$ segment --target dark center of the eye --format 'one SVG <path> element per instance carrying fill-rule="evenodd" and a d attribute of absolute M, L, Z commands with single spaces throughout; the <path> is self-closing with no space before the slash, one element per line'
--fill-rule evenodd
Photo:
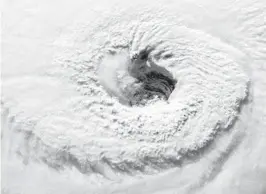
<path fill-rule="evenodd" d="M 140 87 L 137 89 L 135 91 L 131 100 L 130 98 L 131 104 L 132 105 L 144 105 L 147 101 L 157 97 L 164 100 L 168 100 L 169 97 L 174 89 L 177 82 L 173 77 L 171 73 L 164 68 L 159 66 L 152 62 L 148 63 L 151 65 L 147 66 L 147 62 L 149 54 L 149 52 L 145 51 L 141 51 L 138 56 L 133 56 L 135 57 L 132 61 L 132 62 L 134 66 L 134 73 L 132 73 L 132 76 L 136 78 L 140 84 Z"/>

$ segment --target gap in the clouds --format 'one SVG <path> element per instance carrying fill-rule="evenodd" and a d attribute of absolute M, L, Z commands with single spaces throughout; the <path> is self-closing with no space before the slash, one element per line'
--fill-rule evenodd
<path fill-rule="evenodd" d="M 130 75 L 136 79 L 139 84 L 139 88 L 137 88 L 133 94 L 132 100 L 130 101 L 131 105 L 144 105 L 150 100 L 156 99 L 168 100 L 168 99 L 172 92 L 175 88 L 175 84 L 178 82 L 174 79 L 173 75 L 165 68 L 158 65 L 151 59 L 150 55 L 151 49 L 146 49 L 141 51 L 137 54 L 133 56 L 129 65 L 129 71 Z"/>
<path fill-rule="evenodd" d="M 114 54 L 105 58 L 101 64 L 98 71 L 100 80 L 103 86 L 107 90 L 108 94 L 118 99 L 119 102 L 127 106 L 145 106 L 146 104 L 154 102 L 158 100 L 162 100 L 167 101 L 172 92 L 175 88 L 177 81 L 171 73 L 165 68 L 156 64 L 152 58 L 150 53 L 153 49 L 149 48 L 140 51 L 132 56 L 133 57 L 128 57 L 127 53 Z"/>

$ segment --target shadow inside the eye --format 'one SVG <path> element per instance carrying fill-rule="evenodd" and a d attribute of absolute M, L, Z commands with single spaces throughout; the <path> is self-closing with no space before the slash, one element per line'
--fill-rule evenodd
<path fill-rule="evenodd" d="M 142 104 L 148 100 L 158 97 L 160 99 L 168 100 L 168 99 L 175 87 L 177 81 L 169 71 L 165 68 L 158 65 L 151 60 L 149 60 L 149 51 L 144 50 L 139 53 L 139 55 L 135 55 L 132 60 L 132 64 L 129 64 L 133 67 L 129 69 L 129 74 L 133 77 L 140 83 L 140 87 L 136 90 L 130 100 L 130 101 L 134 103 L 130 103 L 134 105 Z"/>

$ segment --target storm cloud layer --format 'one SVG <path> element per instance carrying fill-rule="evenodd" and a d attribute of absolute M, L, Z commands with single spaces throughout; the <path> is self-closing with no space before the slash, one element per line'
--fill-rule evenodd
<path fill-rule="evenodd" d="M 54 2 L 49 2 L 37 4 L 30 1 L 24 5 L 6 3 L 8 9 L 21 15 L 23 23 L 6 14 L 6 21 L 10 21 L 4 28 L 4 48 L 2 96 L 2 162 L 4 167 L 2 189 L 8 193 L 36 193 L 37 188 L 43 188 L 43 193 L 181 193 L 264 193 L 266 184 L 262 181 L 265 177 L 265 155 L 263 151 L 265 147 L 265 83 L 265 27 L 265 2 L 261 1 L 222 2 L 218 4 L 205 0 L 197 3 L 192 1 L 146 3 L 142 2 L 87 2 L 80 0 L 75 3 L 64 3 L 68 9 L 61 12 L 49 6 Z M 54 19 L 48 13 L 59 13 Z M 63 3 L 57 2 L 57 7 Z"/>

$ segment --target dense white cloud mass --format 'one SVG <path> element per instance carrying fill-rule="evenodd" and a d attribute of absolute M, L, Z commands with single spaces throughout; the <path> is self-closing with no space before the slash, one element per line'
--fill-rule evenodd
<path fill-rule="evenodd" d="M 3 53 L 2 68 L 1 131 L 2 149 L 2 192 L 35 194 L 58 193 L 80 194 L 85 193 L 215 193 L 266 193 L 266 109 L 266 49 L 266 2 L 262 0 L 251 0 L 214 2 L 210 0 L 154 1 L 136 1 L 108 0 L 90 1 L 81 0 L 73 1 L 49 1 L 18 0 L 4 2 L 2 42 Z"/>

